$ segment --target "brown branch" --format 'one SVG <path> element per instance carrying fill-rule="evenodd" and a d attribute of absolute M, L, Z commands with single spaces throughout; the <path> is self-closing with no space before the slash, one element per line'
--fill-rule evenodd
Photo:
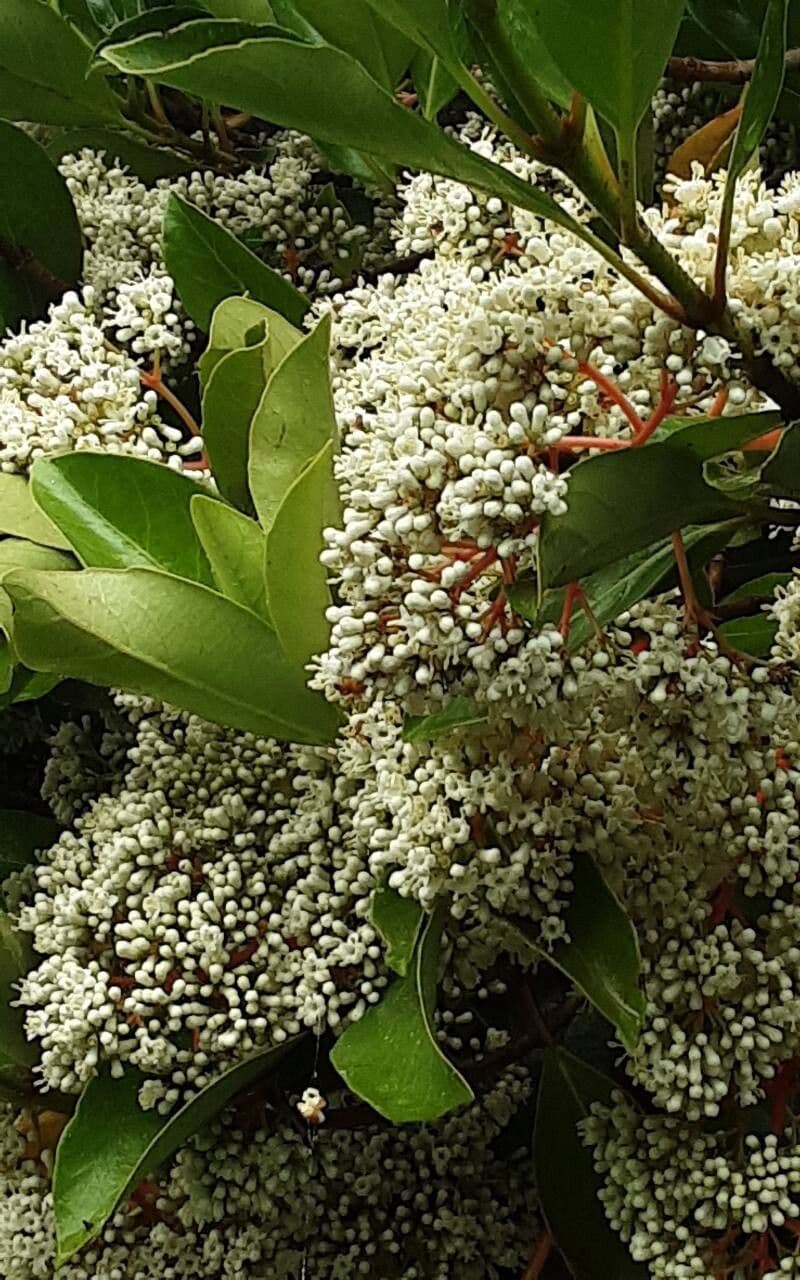
<path fill-rule="evenodd" d="M 667 64 L 667 73 L 671 79 L 683 82 L 701 82 L 743 85 L 752 78 L 756 59 L 722 61 L 702 59 L 690 56 L 670 58 Z M 787 70 L 800 69 L 800 48 L 787 51 L 785 65 Z"/>
<path fill-rule="evenodd" d="M 537 1241 L 522 1280 L 538 1280 L 553 1249 L 553 1238 L 548 1230 L 545 1230 Z"/>

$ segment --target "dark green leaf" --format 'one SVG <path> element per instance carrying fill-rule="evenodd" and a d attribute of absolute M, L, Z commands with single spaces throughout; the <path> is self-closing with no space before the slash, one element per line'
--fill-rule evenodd
<path fill-rule="evenodd" d="M 220 18 L 232 18 L 255 23 L 271 23 L 275 17 L 272 7 L 268 0 L 202 0 L 204 8 L 214 16 Z"/>
<path fill-rule="evenodd" d="M 532 80 L 535 90 L 563 107 L 569 106 L 572 87 L 554 60 L 535 23 L 532 6 L 525 0 L 469 0 L 468 9 L 482 44 L 501 72 L 519 92 L 520 103 L 524 107 L 527 96 L 525 85 Z"/>
<path fill-rule="evenodd" d="M 293 324 L 300 324 L 309 306 L 308 300 L 278 273 L 267 266 L 230 233 L 199 210 L 176 195 L 171 195 L 165 214 L 163 245 L 165 263 L 188 314 L 203 331 L 208 332 L 214 310 L 221 301 L 231 296 L 245 294 L 277 311 Z M 158 40 L 166 45 L 170 36 L 158 36 Z M 145 41 L 156 37 L 141 37 Z"/>
<path fill-rule="evenodd" d="M 29 935 L 17 931 L 7 916 L 0 914 L 0 1093 L 13 1092 L 23 1084 L 38 1055 L 35 1046 L 25 1037 L 23 1009 L 12 1007 L 12 1002 L 18 998 L 18 983 L 36 963 Z"/>
<path fill-rule="evenodd" d="M 784 586 L 792 580 L 792 574 L 788 572 L 772 572 L 751 580 L 741 585 L 722 599 L 721 604 L 727 605 L 753 599 L 769 600 L 773 598 L 778 587 Z"/>
<path fill-rule="evenodd" d="M 596 623 L 602 628 L 637 603 L 667 589 L 675 577 L 675 555 L 670 541 L 660 540 L 644 549 L 612 563 L 583 579 L 581 583 Z M 509 601 L 520 616 L 540 626 L 546 623 L 557 624 L 561 617 L 564 601 L 564 590 L 547 591 L 540 609 L 537 604 L 535 590 L 529 590 L 524 582 L 509 589 Z M 696 550 L 704 562 L 725 546 L 738 526 L 734 521 L 721 524 L 682 530 L 686 553 Z M 594 625 L 585 612 L 576 606 L 569 629 L 568 650 L 575 653 L 596 634 Z"/>
<path fill-rule="evenodd" d="M 0 116 L 11 120 L 28 121 L 57 125 L 96 125 L 121 123 L 117 100 L 103 77 L 95 74 L 87 75 L 91 56 L 90 46 L 49 5 L 38 0 L 3 0 L 0 27 Z"/>
<path fill-rule="evenodd" d="M 553 60 L 569 85 L 579 92 L 619 133 L 633 136 L 640 120 L 649 107 L 672 49 L 683 12 L 685 0 L 660 0 L 656 6 L 648 0 L 541 0 L 532 0 L 529 20 L 537 29 Z"/>
<path fill-rule="evenodd" d="M 440 59 L 425 49 L 420 49 L 416 54 L 411 65 L 411 76 L 425 120 L 435 120 L 438 112 L 454 98 L 458 91 L 458 85 L 444 66 Z"/>
<path fill-rule="evenodd" d="M 413 55 L 416 46 L 395 27 L 382 20 L 366 0 L 347 0 L 346 5 L 339 0 L 275 0 L 275 14 L 279 23 L 307 39 L 317 39 L 354 56 L 384 88 L 393 90 Z"/>
<path fill-rule="evenodd" d="M 596 457 L 576 465 L 570 473 L 567 513 L 562 516 L 544 516 L 539 544 L 541 577 L 544 588 L 567 585 L 688 525 L 713 523 L 742 513 L 735 502 L 704 482 L 699 460 L 688 450 L 669 443 L 659 443 Z"/>
<path fill-rule="evenodd" d="M 223 23 L 193 22 L 165 36 L 147 37 L 105 49 L 102 56 L 122 72 L 153 77 L 166 84 L 238 107 L 278 124 L 304 131 L 327 143 L 351 147 L 408 167 L 442 174 L 505 199 L 540 216 L 547 217 L 585 238 L 586 230 L 541 190 L 461 145 L 427 121 L 399 105 L 352 57 L 335 48 L 264 36 L 233 42 Z"/>
<path fill-rule="evenodd" d="M 647 1280 L 648 1267 L 634 1263 L 626 1247 L 610 1226 L 598 1197 L 601 1180 L 594 1170 L 592 1154 L 584 1145 L 578 1130 L 578 1124 L 588 1116 L 593 1102 L 610 1103 L 615 1083 L 562 1049 L 551 1049 L 546 1052 L 540 1088 L 534 1142 L 534 1157 L 537 1187 L 546 1223 L 577 1280 Z"/>
<path fill-rule="evenodd" d="M 9 535 L 45 546 L 71 551 L 71 545 L 44 514 L 35 503 L 29 483 L 23 476 L 0 474 L 0 533 Z"/>
<path fill-rule="evenodd" d="M 65 181 L 43 148 L 24 131 L 0 120 L 0 329 L 15 327 L 22 318 L 34 319 L 46 314 L 48 305 L 77 283 L 81 273 L 82 253 L 81 233 L 75 209 Z"/>
<path fill-rule="evenodd" d="M 192 499 L 191 512 L 198 535 L 208 557 L 217 588 L 224 595 L 270 621 L 266 590 L 265 562 L 266 558 L 266 539 L 260 527 L 255 521 L 228 505 L 208 496 L 200 495 Z"/>
<path fill-rule="evenodd" d="M 745 444 L 777 428 L 783 422 L 783 414 L 768 411 L 755 413 L 721 417 L 700 417 L 689 420 L 680 417 L 667 419 L 653 436 L 654 442 L 664 441 L 688 450 L 700 460 L 707 461 L 727 453 L 740 450 Z"/>
<path fill-rule="evenodd" d="M 384 885 L 375 890 L 371 901 L 369 919 L 383 939 L 386 947 L 385 958 L 386 964 L 403 978 L 407 975 L 412 961 L 425 914 L 416 899 L 403 897 Z"/>
<path fill-rule="evenodd" d="M 121 455 L 82 451 L 37 461 L 32 468 L 30 483 L 36 502 L 71 543 L 82 563 L 90 567 L 109 568 L 147 567 L 160 569 L 213 586 L 211 569 L 191 519 L 190 504 L 193 496 L 206 492 L 201 486 L 163 464 Z"/>
<path fill-rule="evenodd" d="M 621 1042 L 631 1053 L 634 1049 L 641 1029 L 646 1003 L 639 987 L 641 963 L 637 935 L 625 911 L 590 856 L 583 854 L 576 856 L 573 878 L 575 888 L 563 920 L 569 936 L 569 941 L 559 940 L 550 951 L 540 947 L 524 923 L 505 923 L 501 928 L 509 949 L 524 957 L 548 960 L 564 972 L 593 1004 L 616 1028 Z"/>
<path fill-rule="evenodd" d="M 37 851 L 49 848 L 58 838 L 62 829 L 61 825 L 49 817 L 20 810 L 0 810 L 0 882 L 13 872 L 21 870 L 33 862 Z"/>
<path fill-rule="evenodd" d="M 252 422 L 249 449 L 249 487 L 261 525 L 268 534 L 289 491 L 314 457 L 337 436 L 329 373 L 330 317 L 326 316 L 283 360 L 273 374 Z"/>
<path fill-rule="evenodd" d="M 463 42 L 459 30 L 459 11 L 446 0 L 368 0 L 374 11 L 395 28 L 403 33 L 414 46 L 427 49 L 440 59 L 442 64 L 457 81 L 462 81 L 466 69 L 462 58 Z"/>
<path fill-rule="evenodd" d="M 338 491 L 333 472 L 333 441 L 329 440 L 292 484 L 279 507 L 268 533 L 266 547 L 266 581 L 271 619 L 283 651 L 289 660 L 304 667 L 314 655 L 322 653 L 327 649 L 330 629 L 326 614 L 330 601 L 326 570 L 319 560 L 324 546 L 323 529 L 338 522 Z"/>
<path fill-rule="evenodd" d="M 191 172 L 197 167 L 196 162 L 167 149 L 148 144 L 111 129 L 93 128 L 63 130 L 57 133 L 47 144 L 47 154 L 56 162 L 68 154 L 75 154 L 86 148 L 104 153 L 110 160 L 115 160 L 148 184 L 153 183 L 163 177 L 170 177 Z"/>
<path fill-rule="evenodd" d="M 767 614 L 758 615 L 729 620 L 723 623 L 718 629 L 719 634 L 728 646 L 752 657 L 764 658 L 768 657 L 774 643 L 778 628 L 777 622 Z"/>
<path fill-rule="evenodd" d="M 335 736 L 340 714 L 320 694 L 307 690 L 301 670 L 285 659 L 272 629 L 254 614 L 204 586 L 152 569 L 88 570 L 78 574 L 28 571 L 11 573 L 4 583 L 15 604 L 14 639 L 21 660 L 34 670 L 49 671 L 108 687 L 118 687 L 170 702 L 213 721 L 286 741 L 326 743 Z"/>
<path fill-rule="evenodd" d="M 760 470 L 760 482 L 772 496 L 800 501 L 800 423 L 793 423 L 782 433 L 777 445 Z"/>
<path fill-rule="evenodd" d="M 756 62 L 752 78 L 744 91 L 742 116 L 734 139 L 732 152 L 728 167 L 727 186 L 731 189 L 743 172 L 758 149 L 767 127 L 774 113 L 784 80 L 788 6 L 789 0 L 768 0 Z"/>
<path fill-rule="evenodd" d="M 428 919 L 419 936 L 412 965 L 406 976 L 397 979 L 379 1001 L 344 1032 L 331 1053 L 331 1061 L 349 1089 L 394 1123 L 429 1121 L 471 1101 L 474 1095 L 463 1077 L 440 1051 L 433 1026 L 444 911 L 441 907 Z"/>
<path fill-rule="evenodd" d="M 298 1043 L 296 1039 L 256 1051 L 220 1075 L 169 1117 L 141 1109 L 137 1098 L 143 1077 L 136 1071 L 128 1071 L 121 1079 L 114 1079 L 106 1069 L 87 1085 L 57 1147 L 53 1182 L 53 1204 L 56 1223 L 57 1267 L 98 1236 L 108 1219 L 147 1175 L 156 1171 L 185 1141 L 215 1118 L 237 1094 L 268 1073 Z"/>
<path fill-rule="evenodd" d="M 403 730 L 403 739 L 407 742 L 428 742 L 448 734 L 459 728 L 485 724 L 488 718 L 487 714 L 479 710 L 471 700 L 463 696 L 456 696 L 440 711 L 424 717 L 407 717 Z"/>

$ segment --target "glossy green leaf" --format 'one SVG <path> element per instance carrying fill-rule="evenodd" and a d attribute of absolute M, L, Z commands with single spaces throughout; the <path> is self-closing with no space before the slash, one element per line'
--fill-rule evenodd
<path fill-rule="evenodd" d="M 43 545 L 69 551 L 72 546 L 55 526 L 36 505 L 29 482 L 23 476 L 0 473 L 0 533 Z"/>
<path fill-rule="evenodd" d="M 58 1145 L 53 1178 L 53 1204 L 56 1226 L 57 1248 L 56 1266 L 62 1264 L 97 1236 L 114 1211 L 147 1175 L 153 1173 L 197 1132 L 216 1117 L 236 1095 L 270 1072 L 296 1043 L 296 1039 L 256 1051 L 214 1079 L 169 1117 L 141 1109 L 137 1097 L 144 1077 L 132 1070 L 115 1080 L 106 1069 L 88 1083 Z"/>
<path fill-rule="evenodd" d="M 602 1180 L 594 1170 L 592 1153 L 583 1143 L 578 1126 L 589 1114 L 594 1102 L 610 1103 L 615 1083 L 561 1048 L 548 1050 L 545 1055 L 537 1108 L 534 1141 L 534 1158 L 537 1188 L 546 1223 L 575 1276 L 583 1280 L 647 1280 L 648 1268 L 633 1261 L 626 1247 L 610 1226 L 598 1196 Z"/>
<path fill-rule="evenodd" d="M 648 0 L 533 0 L 528 12 L 554 62 L 568 83 L 584 97 L 618 132 L 633 135 L 659 84 L 672 49 L 684 9 L 685 0 L 661 0 L 655 5 Z"/>
<path fill-rule="evenodd" d="M 327 650 L 330 631 L 326 613 L 331 601 L 326 569 L 319 560 L 324 546 L 323 529 L 339 522 L 338 492 L 333 471 L 333 441 L 329 440 L 290 487 L 276 514 L 267 538 L 266 553 L 266 578 L 271 620 L 286 657 L 304 666 L 316 655 Z"/>
<path fill-rule="evenodd" d="M 727 645 L 741 653 L 752 657 L 765 658 L 769 656 L 777 634 L 778 624 L 773 618 L 766 614 L 757 615 L 734 619 L 724 622 L 718 629 L 718 633 Z"/>
<path fill-rule="evenodd" d="M 535 23 L 532 5 L 526 0 L 469 0 L 467 7 L 481 42 L 495 64 L 514 87 L 520 89 L 521 106 L 525 106 L 525 84 L 532 81 L 536 90 L 564 108 L 569 105 L 572 91 L 570 84 L 554 60 Z"/>
<path fill-rule="evenodd" d="M 36 319 L 45 314 L 49 305 L 79 281 L 82 261 L 82 240 L 77 215 L 65 181 L 43 148 L 23 130 L 0 120 L 0 329 L 16 327 L 21 319 Z"/>
<path fill-rule="evenodd" d="M 788 7 L 790 0 L 768 0 L 753 76 L 744 91 L 742 115 L 734 139 L 728 170 L 726 200 L 732 200 L 735 184 L 757 151 L 777 104 L 784 80 Z"/>
<path fill-rule="evenodd" d="M 108 687 L 117 687 L 172 703 L 215 722 L 288 741 L 324 743 L 335 737 L 340 715 L 320 694 L 307 690 L 302 671 L 284 658 L 273 630 L 256 615 L 202 585 L 155 570 L 138 568 L 126 570 L 88 570 L 75 574 L 28 571 L 11 573 L 4 583 L 15 604 L 14 641 L 21 660 L 33 670 L 49 671 Z"/>
<path fill-rule="evenodd" d="M 726 605 L 737 603 L 747 600 L 754 599 L 769 600 L 773 598 L 778 587 L 787 585 L 792 579 L 793 575 L 788 572 L 772 572 L 746 582 L 723 598 L 720 603 Z"/>
<path fill-rule="evenodd" d="M 466 69 L 463 63 L 458 8 L 445 0 L 367 0 L 372 9 L 392 26 L 403 33 L 414 46 L 429 49 L 456 80 L 461 80 Z"/>
<path fill-rule="evenodd" d="M 597 625 L 602 628 L 637 603 L 667 589 L 676 575 L 675 556 L 671 541 L 660 541 L 610 564 L 583 579 L 581 585 Z M 564 601 L 564 590 L 548 591 L 539 607 L 534 588 L 529 590 L 526 583 L 519 583 L 509 589 L 509 601 L 518 615 L 539 626 L 548 623 L 556 625 L 561 617 Z M 682 531 L 684 547 L 692 560 L 695 551 L 705 562 L 725 546 L 738 527 L 737 523 L 728 521 L 717 525 L 687 528 Z M 569 652 L 576 652 L 595 636 L 595 627 L 585 611 L 576 606 L 570 625 L 568 647 Z"/>
<path fill-rule="evenodd" d="M 262 528 L 268 533 L 289 490 L 314 457 L 337 435 L 329 374 L 330 316 L 326 316 L 284 359 L 273 374 L 252 422 L 249 449 L 249 487 Z"/>
<path fill-rule="evenodd" d="M 120 114 L 117 100 L 102 75 L 87 75 L 91 56 L 90 47 L 54 9 L 40 0 L 3 0 L 0 27 L 0 115 L 6 119 L 60 125 L 91 125 L 120 123 Z"/>
<path fill-rule="evenodd" d="M 270 23 L 276 18 L 269 0 L 202 0 L 203 6 L 209 13 L 219 18 L 233 18 L 255 23 Z"/>
<path fill-rule="evenodd" d="M 266 36 L 238 41 L 232 40 L 223 23 L 194 22 L 162 37 L 146 37 L 104 49 L 103 56 L 120 71 L 153 77 L 176 88 L 214 98 L 278 124 L 306 132 L 324 142 L 353 148 L 413 169 L 439 173 L 498 196 L 586 237 L 585 229 L 544 192 L 454 141 L 437 127 L 399 105 L 352 57 L 337 49 Z"/>
<path fill-rule="evenodd" d="M 166 267 L 174 281 L 187 313 L 203 331 L 208 332 L 214 310 L 227 297 L 246 294 L 277 311 L 293 324 L 300 324 L 309 306 L 308 300 L 277 272 L 267 266 L 229 232 L 192 205 L 173 194 L 169 199 L 164 220 L 163 250 Z M 170 36 L 157 36 L 160 43 L 167 44 Z M 210 84 L 206 96 L 214 92 Z M 145 41 L 156 37 L 139 37 Z"/>
<path fill-rule="evenodd" d="M 396 973 L 402 977 L 407 975 L 413 959 L 421 927 L 425 919 L 425 914 L 416 899 L 404 897 L 383 885 L 374 891 L 370 906 L 369 919 L 385 943 L 385 963 Z"/>
<path fill-rule="evenodd" d="M 409 971 L 391 985 L 378 1004 L 371 1006 L 359 1021 L 347 1028 L 332 1051 L 330 1059 L 350 1090 L 395 1124 L 430 1121 L 472 1100 L 473 1094 L 468 1084 L 440 1050 L 433 1025 L 444 912 L 442 907 L 429 917 L 421 930 Z"/>
<path fill-rule="evenodd" d="M 520 923 L 503 923 L 502 932 L 508 947 L 523 958 L 545 959 L 559 968 L 616 1028 L 621 1042 L 630 1052 L 634 1050 L 641 1030 L 645 1009 L 644 997 L 639 987 L 641 960 L 636 932 L 630 920 L 590 856 L 583 854 L 576 856 L 573 875 L 574 889 L 570 903 L 563 917 L 569 940 L 558 940 L 550 951 L 540 947 L 527 925 Z"/>
<path fill-rule="evenodd" d="M 761 412 L 712 418 L 704 416 L 690 419 L 679 417 L 667 419 L 652 437 L 654 442 L 664 441 L 688 450 L 701 461 L 707 461 L 727 453 L 740 450 L 745 444 L 780 427 L 784 416 L 776 411 Z"/>
<path fill-rule="evenodd" d="M 419 49 L 411 64 L 411 76 L 425 120 L 435 120 L 438 114 L 458 93 L 459 86 L 447 70 L 439 58 L 424 49 Z"/>
<path fill-rule="evenodd" d="M 411 743 L 432 741 L 461 728 L 485 724 L 488 719 L 487 714 L 479 709 L 470 699 L 460 695 L 451 699 L 441 711 L 422 717 L 407 717 L 403 730 L 403 740 Z"/>
<path fill-rule="evenodd" d="M 800 423 L 794 423 L 783 432 L 776 447 L 760 469 L 760 482 L 771 496 L 800 501 Z"/>
<path fill-rule="evenodd" d="M 11 1006 L 18 997 L 18 983 L 36 963 L 30 937 L 14 928 L 8 916 L 0 914 L 0 1094 L 14 1092 L 23 1085 L 38 1056 L 36 1048 L 25 1036 L 23 1009 Z"/>
<path fill-rule="evenodd" d="M 13 872 L 22 870 L 34 861 L 37 851 L 49 848 L 58 838 L 62 829 L 61 825 L 52 818 L 20 810 L 0 810 L 0 883 Z"/>
<path fill-rule="evenodd" d="M 199 495 L 192 498 L 191 511 L 196 530 L 209 561 L 216 586 L 223 595 L 270 621 L 266 590 L 265 560 L 266 556 L 266 540 L 262 530 L 256 522 L 232 507 L 209 496 Z"/>
<path fill-rule="evenodd" d="M 147 567 L 161 569 L 212 586 L 213 582 L 210 566 L 191 520 L 190 505 L 193 496 L 206 491 L 198 484 L 161 463 L 120 455 L 82 451 L 36 461 L 31 472 L 31 488 L 38 505 L 68 539 L 84 566 L 103 568 Z"/>
<path fill-rule="evenodd" d="M 99 42 L 93 54 L 96 60 L 106 41 L 127 40 L 146 33 L 167 31 L 189 20 L 207 17 L 207 11 L 197 5 L 184 3 L 160 5 L 156 8 L 141 12 L 116 25 L 110 33 Z M 251 24 L 246 24 L 248 31 Z"/>
<path fill-rule="evenodd" d="M 57 133 L 48 141 L 46 149 L 49 156 L 57 162 L 66 154 L 75 154 L 86 148 L 103 153 L 131 171 L 148 184 L 156 182 L 160 178 L 190 173 L 196 168 L 196 161 L 165 148 L 141 142 L 131 136 L 109 129 L 85 127 L 64 130 Z"/>
<path fill-rule="evenodd" d="M 569 473 L 568 510 L 563 516 L 546 515 L 542 521 L 539 548 L 541 580 L 544 588 L 566 585 L 641 549 L 683 527 L 718 522 L 742 513 L 736 503 L 705 482 L 699 460 L 692 452 L 667 442 L 595 457 L 577 464 Z"/>
<path fill-rule="evenodd" d="M 385 22 L 366 0 L 347 0 L 346 5 L 339 0 L 275 0 L 275 14 L 277 22 L 307 39 L 319 39 L 354 56 L 383 87 L 393 90 L 413 56 L 415 44 L 389 23 Z"/>
<path fill-rule="evenodd" d="M 18 538 L 5 538 L 0 541 L 0 583 L 7 573 L 20 568 L 73 570 L 78 568 L 77 562 L 71 555 L 42 545 Z"/>

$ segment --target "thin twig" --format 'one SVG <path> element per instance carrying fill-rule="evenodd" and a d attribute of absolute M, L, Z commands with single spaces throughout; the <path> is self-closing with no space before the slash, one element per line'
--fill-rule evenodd
<path fill-rule="evenodd" d="M 755 59 L 735 59 L 727 61 L 708 60 L 690 57 L 671 57 L 667 64 L 667 75 L 673 79 L 684 82 L 704 82 L 743 85 L 751 79 L 755 66 Z M 787 51 L 785 65 L 787 70 L 800 69 L 800 47 Z"/>
<path fill-rule="evenodd" d="M 553 1249 L 553 1238 L 548 1230 L 545 1230 L 537 1241 L 522 1280 L 538 1280 Z"/>

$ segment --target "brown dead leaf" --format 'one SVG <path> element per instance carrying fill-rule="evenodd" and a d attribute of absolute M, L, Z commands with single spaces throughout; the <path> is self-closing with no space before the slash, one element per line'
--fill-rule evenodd
<path fill-rule="evenodd" d="M 673 153 L 668 164 L 668 172 L 680 178 L 690 178 L 692 174 L 692 163 L 699 162 L 703 166 L 705 177 L 710 176 L 724 161 L 726 150 L 731 141 L 741 115 L 742 107 L 741 103 L 732 109 L 713 119 L 687 138 Z"/>

